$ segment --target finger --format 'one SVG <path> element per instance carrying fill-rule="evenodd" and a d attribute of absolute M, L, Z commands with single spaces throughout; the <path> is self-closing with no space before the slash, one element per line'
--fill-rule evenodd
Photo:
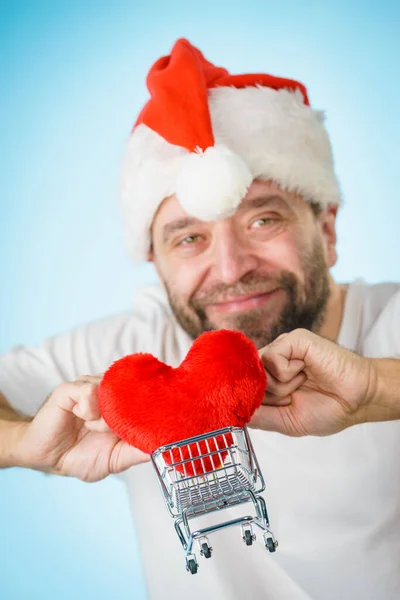
<path fill-rule="evenodd" d="M 62 409 L 72 413 L 74 407 L 79 401 L 82 391 L 83 385 L 87 385 L 82 382 L 77 384 L 76 382 L 65 382 L 56 387 L 51 394 L 48 401 L 54 403 Z"/>
<path fill-rule="evenodd" d="M 274 376 L 276 380 L 284 383 L 288 382 L 306 368 L 304 361 L 297 359 L 289 359 L 276 352 L 275 348 L 267 348 L 260 357 L 268 373 Z"/>
<path fill-rule="evenodd" d="M 80 393 L 75 405 L 72 410 L 73 413 L 80 418 L 86 421 L 97 421 L 101 416 L 98 404 L 98 400 L 97 391 L 98 385 L 93 383 L 85 382 L 80 385 Z"/>
<path fill-rule="evenodd" d="M 307 377 L 304 372 L 301 372 L 288 382 L 284 383 L 281 382 L 269 373 L 267 373 L 268 379 L 268 385 L 264 399 L 263 404 L 268 403 L 269 398 L 276 398 L 276 399 L 289 397 L 303 385 L 307 379 Z"/>
<path fill-rule="evenodd" d="M 112 431 L 102 417 L 100 419 L 94 420 L 89 420 L 85 421 L 85 427 L 89 430 L 98 432 L 103 433 L 107 433 L 112 432 Z"/>
<path fill-rule="evenodd" d="M 264 399 L 263 400 L 262 405 L 269 406 L 287 406 L 291 404 L 292 400 L 291 401 L 291 396 L 288 396 L 280 397 L 272 395 L 265 395 Z"/>
<path fill-rule="evenodd" d="M 278 380 L 284 383 L 289 381 L 304 369 L 305 365 L 305 354 L 300 353 L 294 354 L 294 344 L 298 337 L 293 335 L 295 332 L 280 335 L 274 342 L 259 351 L 259 355 L 268 372 L 274 376 Z"/>
<path fill-rule="evenodd" d="M 77 384 L 78 383 L 83 383 L 87 382 L 92 383 L 100 383 L 103 377 L 103 374 L 87 375 L 83 374 L 85 375 L 81 375 L 75 380 Z"/>
<path fill-rule="evenodd" d="M 84 420 L 95 420 L 101 417 L 98 405 L 97 392 L 97 384 L 85 382 L 68 382 L 60 385 L 54 390 L 48 402 L 54 402 L 60 408 Z"/>

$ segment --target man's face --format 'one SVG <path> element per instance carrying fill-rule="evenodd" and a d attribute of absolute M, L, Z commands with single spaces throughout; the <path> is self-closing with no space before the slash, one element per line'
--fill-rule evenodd
<path fill-rule="evenodd" d="M 181 326 L 194 338 L 205 331 L 215 329 L 232 329 L 242 331 L 260 348 L 266 345 L 282 333 L 301 327 L 316 330 L 322 322 L 329 294 L 329 267 L 335 262 L 334 241 L 334 217 L 325 218 L 324 213 L 316 219 L 309 204 L 295 194 L 283 191 L 273 183 L 254 181 L 234 216 L 215 222 L 206 222 L 190 217 L 180 205 L 175 195 L 163 201 L 155 217 L 152 229 L 153 248 L 151 257 L 168 294 L 171 306 Z"/>

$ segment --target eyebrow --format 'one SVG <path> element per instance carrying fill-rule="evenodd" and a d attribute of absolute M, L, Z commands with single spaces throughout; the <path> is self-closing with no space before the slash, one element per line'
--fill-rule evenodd
<path fill-rule="evenodd" d="M 194 218 L 188 217 L 184 217 L 186 218 L 181 218 L 170 222 L 166 224 L 163 228 L 163 243 L 165 243 L 171 235 L 177 231 L 179 231 L 194 225 L 199 224 L 199 220 Z"/>
<path fill-rule="evenodd" d="M 238 208 L 238 210 L 242 210 L 263 208 L 275 202 L 284 203 L 287 207 L 288 205 L 286 201 L 281 195 L 273 194 L 275 195 L 266 195 L 258 196 L 249 200 L 247 200 L 241 204 Z"/>

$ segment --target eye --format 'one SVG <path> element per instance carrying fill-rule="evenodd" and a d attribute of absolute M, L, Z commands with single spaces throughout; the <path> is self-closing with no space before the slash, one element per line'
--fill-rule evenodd
<path fill-rule="evenodd" d="M 179 241 L 177 245 L 192 245 L 201 237 L 198 235 L 190 235 L 183 238 L 183 239 Z"/>
<path fill-rule="evenodd" d="M 276 221 L 277 220 L 270 217 L 262 217 L 264 218 L 259 218 L 254 221 L 253 221 L 252 225 L 256 227 L 256 228 L 263 227 L 274 224 Z"/>

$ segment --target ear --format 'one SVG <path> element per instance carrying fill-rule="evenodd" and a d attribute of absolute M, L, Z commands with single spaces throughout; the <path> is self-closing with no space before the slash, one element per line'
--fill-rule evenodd
<path fill-rule="evenodd" d="M 336 241 L 337 243 L 336 228 L 336 220 L 338 209 L 338 205 L 328 205 L 321 213 L 318 218 L 320 225 L 327 263 L 329 268 L 333 267 L 337 263 Z"/>

